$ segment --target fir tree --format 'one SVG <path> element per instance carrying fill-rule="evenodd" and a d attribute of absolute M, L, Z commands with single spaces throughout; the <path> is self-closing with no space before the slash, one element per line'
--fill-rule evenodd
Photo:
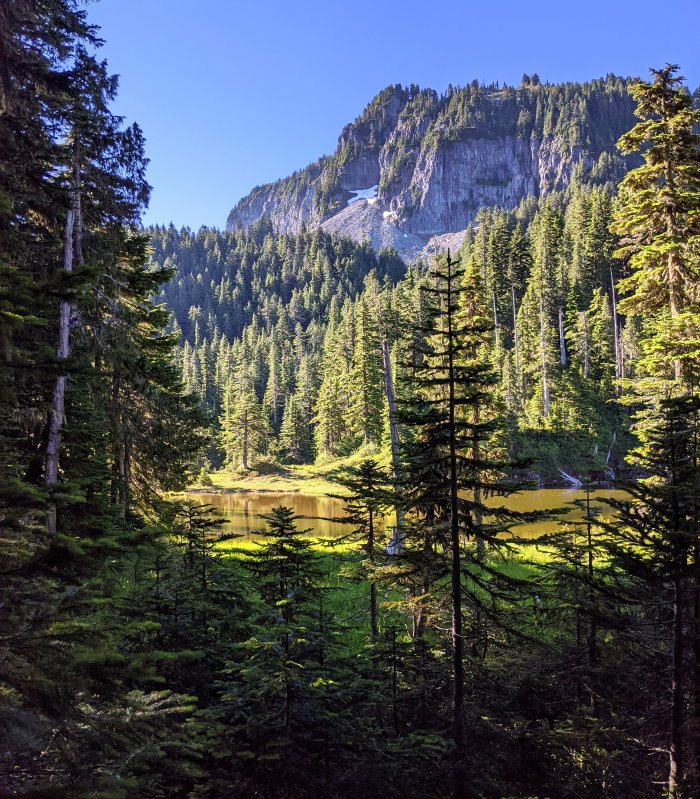
<path fill-rule="evenodd" d="M 394 498 L 387 486 L 388 477 L 375 460 L 365 459 L 356 467 L 337 475 L 332 479 L 350 492 L 349 496 L 343 495 L 345 516 L 340 521 L 352 527 L 351 532 L 339 538 L 334 544 L 340 544 L 349 541 L 360 544 L 360 554 L 366 556 L 359 570 L 354 569 L 346 570 L 346 575 L 355 579 L 359 576 L 369 581 L 370 597 L 369 608 L 371 639 L 376 642 L 379 634 L 379 628 L 376 567 L 378 563 L 377 555 L 386 544 L 386 532 L 383 527 L 382 522 Z"/>
<path fill-rule="evenodd" d="M 244 362 L 237 367 L 236 372 L 230 377 L 225 396 L 221 438 L 227 461 L 234 468 L 249 469 L 255 456 L 266 452 L 268 424 L 262 407 L 255 392 L 250 366 Z"/>
<path fill-rule="evenodd" d="M 464 796 L 464 760 L 466 749 L 464 710 L 464 593 L 478 604 L 477 596 L 465 587 L 466 575 L 478 585 L 487 587 L 479 570 L 484 567 L 481 554 L 464 547 L 463 540 L 496 542 L 496 536 L 519 516 L 500 508 L 488 507 L 482 502 L 486 492 L 507 495 L 518 488 L 503 481 L 503 463 L 486 455 L 486 444 L 493 435 L 497 422 L 469 412 L 488 404 L 495 378 L 489 365 L 472 357 L 491 333 L 491 327 L 479 316 L 460 319 L 460 298 L 465 290 L 461 285 L 462 274 L 448 254 L 447 258 L 432 268 L 426 292 L 431 296 L 431 321 L 421 364 L 413 369 L 413 380 L 417 393 L 416 399 L 404 406 L 399 419 L 410 432 L 405 448 L 406 507 L 410 514 L 418 517 L 417 530 L 434 530 L 428 549 L 443 558 L 450 585 L 452 672 L 452 738 L 454 745 L 454 796 Z M 410 531 L 406 556 L 411 559 Z M 421 550 L 427 550 L 424 537 L 419 543 Z M 490 576 L 496 580 L 496 572 L 489 570 Z"/>
<path fill-rule="evenodd" d="M 637 113 L 643 120 L 620 138 L 619 146 L 623 153 L 632 153 L 648 145 L 643 152 L 645 164 L 627 173 L 621 184 L 622 202 L 617 211 L 613 229 L 622 238 L 618 256 L 628 256 L 633 274 L 620 285 L 621 292 L 629 295 L 620 303 L 620 311 L 627 313 L 654 314 L 649 335 L 651 341 L 665 349 L 667 359 L 673 360 L 675 380 L 682 377 L 682 361 L 697 359 L 695 325 L 697 245 L 700 240 L 700 153 L 698 149 L 700 137 L 693 129 L 700 121 L 700 111 L 693 110 L 691 96 L 679 87 L 678 66 L 666 65 L 662 70 L 651 70 L 653 83 L 635 82 L 629 90 L 638 104 Z M 651 358 L 661 365 L 657 355 Z"/>
<path fill-rule="evenodd" d="M 352 359 L 352 365 L 349 376 L 349 399 L 347 411 L 347 425 L 350 431 L 360 437 L 364 446 L 373 445 L 378 446 L 381 442 L 384 425 L 384 393 L 382 381 L 383 374 L 378 326 L 363 298 L 358 305 L 355 315 L 355 334 Z"/>

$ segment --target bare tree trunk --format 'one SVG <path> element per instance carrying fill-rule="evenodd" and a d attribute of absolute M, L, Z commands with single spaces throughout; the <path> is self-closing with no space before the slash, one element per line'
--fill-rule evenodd
<path fill-rule="evenodd" d="M 386 395 L 388 408 L 392 463 L 392 476 L 396 493 L 401 498 L 402 488 L 400 484 L 400 469 L 398 425 L 396 417 L 396 405 L 392 371 L 389 349 L 387 340 L 383 337 L 381 344 L 383 359 Z M 397 554 L 403 551 L 405 544 L 403 530 L 403 508 L 397 504 L 396 511 L 396 528 L 389 547 L 392 554 Z"/>
<path fill-rule="evenodd" d="M 620 377 L 624 379 L 625 377 L 625 353 L 624 340 L 620 337 L 619 341 L 620 361 Z"/>
<path fill-rule="evenodd" d="M 606 466 L 608 466 L 611 458 L 613 448 L 616 442 L 617 434 L 614 430 L 612 438 L 606 457 Z"/>
<path fill-rule="evenodd" d="M 50 489 L 57 485 L 62 432 L 65 414 L 65 396 L 67 377 L 64 373 L 57 377 L 52 394 L 45 466 L 45 485 Z M 71 198 L 72 207 L 67 211 L 64 233 L 64 252 L 63 271 L 71 274 L 75 263 L 82 263 L 82 235 L 80 231 L 80 171 L 76 146 L 75 160 Z M 70 302 L 63 300 L 60 305 L 59 314 L 59 340 L 56 354 L 59 360 L 64 361 L 70 356 L 70 326 L 73 307 Z M 54 534 L 57 530 L 57 513 L 55 504 L 51 503 L 48 508 L 46 516 L 47 531 Z"/>
<path fill-rule="evenodd" d="M 560 362 L 563 367 L 567 367 L 567 360 L 566 345 L 564 331 L 564 315 L 563 308 L 560 307 L 558 316 L 559 320 L 559 333 L 560 355 Z"/>
<path fill-rule="evenodd" d="M 540 312 L 540 343 L 541 349 L 542 371 L 543 403 L 543 408 L 544 416 L 548 417 L 550 413 L 550 397 L 548 379 L 547 359 L 546 344 L 545 329 L 544 306 L 542 293 L 540 292 L 539 302 Z"/>
<path fill-rule="evenodd" d="M 614 343 L 615 361 L 615 375 L 617 381 L 622 377 L 621 350 L 617 312 L 617 306 L 616 293 L 612 268 L 610 268 L 611 289 L 613 320 Z M 617 384 L 615 392 L 619 395 L 621 391 L 621 387 Z"/>
<path fill-rule="evenodd" d="M 519 345 L 519 341 L 517 323 L 515 292 L 514 285 L 511 286 L 513 321 L 514 340 L 515 360 L 515 378 L 516 386 L 520 387 L 520 368 Z"/>

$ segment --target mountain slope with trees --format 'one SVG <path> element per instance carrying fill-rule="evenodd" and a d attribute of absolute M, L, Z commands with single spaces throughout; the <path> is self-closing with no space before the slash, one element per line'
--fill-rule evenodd
<path fill-rule="evenodd" d="M 214 422 L 215 447 L 210 451 L 210 466 L 242 467 L 242 446 L 245 441 L 247 467 L 261 456 L 288 462 L 310 462 L 317 458 L 349 454 L 363 445 L 379 450 L 389 442 L 382 340 L 387 340 L 393 371 L 401 384 L 408 357 L 405 343 L 414 341 L 411 325 L 422 316 L 421 290 L 427 276 L 423 266 L 406 267 L 393 251 L 375 251 L 319 229 L 293 234 L 275 233 L 263 219 L 250 229 L 226 233 L 203 228 L 198 234 L 161 228 L 152 230 L 153 264 L 175 269 L 177 275 L 161 294 L 182 336 L 181 363 L 187 384 L 199 394 Z M 483 209 L 466 233 L 459 257 L 464 266 L 481 274 L 480 300 L 487 309 L 493 340 L 487 354 L 498 376 L 498 393 L 508 413 L 507 446 L 512 456 L 535 458 L 534 471 L 547 480 L 563 480 L 560 470 L 580 475 L 591 467 L 601 479 L 611 479 L 628 445 L 628 413 L 619 403 L 615 380 L 632 375 L 638 351 L 638 317 L 615 312 L 616 287 L 625 267 L 615 255 L 615 239 L 609 231 L 616 201 L 612 184 L 589 184 L 575 178 L 567 190 L 539 199 L 529 196 L 515 210 Z"/>
<path fill-rule="evenodd" d="M 229 213 L 226 230 L 233 231 L 239 224 L 245 227 L 264 217 L 270 219 L 278 231 L 297 233 L 303 224 L 313 228 L 318 225 L 361 241 L 371 239 L 376 249 L 390 245 L 411 261 L 424 249 L 431 249 L 431 238 L 462 231 L 473 221 L 480 207 L 497 206 L 512 210 L 528 195 L 540 197 L 566 189 L 575 175 L 588 182 L 618 181 L 637 156 L 621 156 L 614 143 L 634 122 L 633 103 L 627 90 L 628 81 L 613 75 L 584 84 L 542 84 L 537 76 L 524 75 L 520 86 L 480 85 L 476 80 L 464 87 L 451 87 L 443 94 L 416 86 L 389 86 L 376 96 L 357 119 L 342 130 L 335 153 L 279 182 L 256 188 Z"/>

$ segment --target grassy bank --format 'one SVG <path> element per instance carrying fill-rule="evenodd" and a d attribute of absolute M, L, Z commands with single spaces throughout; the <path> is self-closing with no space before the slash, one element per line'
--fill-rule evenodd
<path fill-rule="evenodd" d="M 253 492 L 295 493 L 317 496 L 324 496 L 330 493 L 343 494 L 343 489 L 332 481 L 332 477 L 345 468 L 355 466 L 368 457 L 374 458 L 383 466 L 388 466 L 388 460 L 385 456 L 360 451 L 350 456 L 325 461 L 319 464 L 287 465 L 264 462 L 246 471 L 221 470 L 210 474 L 189 486 L 187 491 L 191 493 L 204 492 L 224 493 Z"/>
<path fill-rule="evenodd" d="M 388 471 L 390 470 L 390 458 L 388 454 L 362 450 L 351 455 L 325 460 L 319 463 L 298 465 L 282 464 L 271 461 L 261 461 L 246 471 L 225 469 L 201 475 L 187 487 L 186 493 L 244 493 L 248 492 L 295 493 L 313 496 L 344 493 L 342 487 L 333 482 L 333 476 L 350 467 L 357 466 L 363 459 L 372 458 Z M 538 481 L 542 487 L 567 489 L 571 487 L 570 483 L 553 473 L 533 467 L 534 471 L 528 472 L 527 477 Z M 604 476 L 596 475 L 601 481 L 600 486 L 605 486 Z M 572 473 L 584 474 L 568 467 Z"/>

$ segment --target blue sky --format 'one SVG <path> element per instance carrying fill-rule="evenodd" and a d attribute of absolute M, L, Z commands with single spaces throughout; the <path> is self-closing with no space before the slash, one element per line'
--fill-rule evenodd
<path fill-rule="evenodd" d="M 581 81 L 611 73 L 646 77 L 648 67 L 678 62 L 692 89 L 700 85 L 700 4 L 695 0 L 640 1 L 598 0 L 576 3 L 527 0 L 500 3 L 466 0 L 353 0 L 349 2 L 231 0 L 103 0 L 88 6 L 88 19 L 99 26 L 106 43 L 100 53 L 120 77 L 120 93 L 114 109 L 143 128 L 151 161 L 148 176 L 154 192 L 144 223 L 223 227 L 230 207 L 255 186 L 283 177 L 334 150 L 340 132 L 386 84 L 413 83 L 443 91 L 449 83 L 461 86 L 471 81 L 519 83 L 522 73 L 538 73 L 543 82 Z"/>

